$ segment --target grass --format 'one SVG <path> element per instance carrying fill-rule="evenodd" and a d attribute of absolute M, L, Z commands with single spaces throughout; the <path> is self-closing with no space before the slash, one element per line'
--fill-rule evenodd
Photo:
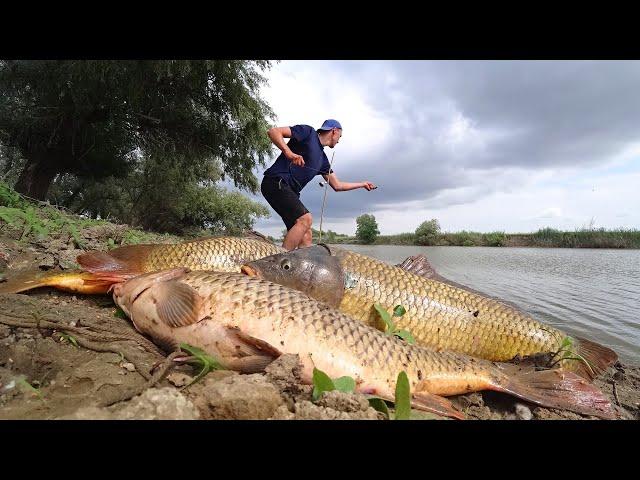
<path fill-rule="evenodd" d="M 185 343 L 181 343 L 179 348 L 193 355 L 186 362 L 200 368 L 200 372 L 198 374 L 190 383 L 183 387 L 183 389 L 197 382 L 210 372 L 214 370 L 220 370 L 224 368 L 217 360 L 202 350 L 198 348 Z"/>
<path fill-rule="evenodd" d="M 0 182 L 0 231 L 6 231 L 22 243 L 33 241 L 39 241 L 65 236 L 72 241 L 76 248 L 84 249 L 88 246 L 83 234 L 84 229 L 99 226 L 116 226 L 107 220 L 94 219 L 68 212 L 60 208 L 47 203 L 28 199 L 19 194 L 5 183 Z M 131 228 L 115 231 L 112 237 L 105 239 L 99 248 L 112 249 L 122 245 L 171 241 L 180 241 L 179 237 Z"/>
<path fill-rule="evenodd" d="M 368 400 L 371 407 L 380 412 L 388 419 L 403 420 L 433 418 L 427 415 L 416 414 L 411 408 L 411 400 L 410 385 L 406 372 L 402 371 L 398 375 L 396 383 L 394 406 L 393 411 L 389 409 L 386 401 L 379 397 L 373 396 L 369 396 Z M 348 393 L 355 391 L 356 383 L 352 377 L 344 376 L 336 379 L 332 379 L 324 372 L 314 367 L 312 380 L 314 388 L 312 398 L 315 403 L 325 392 L 337 390 Z"/>

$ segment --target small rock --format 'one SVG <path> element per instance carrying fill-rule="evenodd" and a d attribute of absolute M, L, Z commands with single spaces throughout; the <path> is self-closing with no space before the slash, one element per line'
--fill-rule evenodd
<path fill-rule="evenodd" d="M 317 405 L 323 407 L 344 412 L 355 412 L 368 410 L 370 406 L 367 398 L 363 395 L 355 393 L 346 393 L 334 390 L 323 393 L 322 397 L 316 402 Z"/>
<path fill-rule="evenodd" d="M 61 419 L 105 419 L 128 420 L 132 419 L 141 420 L 191 420 L 200 418 L 198 412 L 194 405 L 183 395 L 172 387 L 150 388 L 140 395 L 127 402 L 106 408 L 101 408 L 93 406 L 81 408 L 73 414 Z"/>
<path fill-rule="evenodd" d="M 270 419 L 279 420 L 289 419 L 298 420 L 380 420 L 379 412 L 370 407 L 365 410 L 360 410 L 353 412 L 347 412 L 336 410 L 332 408 L 318 405 L 306 400 L 295 404 L 293 414 L 281 407 L 276 410 Z"/>
<path fill-rule="evenodd" d="M 122 367 L 131 372 L 137 371 L 136 370 L 136 368 L 134 364 L 129 362 L 127 362 L 122 364 Z"/>
<path fill-rule="evenodd" d="M 215 419 L 247 419 L 260 420 L 269 419 L 284 402 L 276 387 L 259 374 L 251 375 L 233 375 L 214 382 L 205 377 L 206 382 L 201 392 L 194 401 L 204 418 Z"/>
<path fill-rule="evenodd" d="M 186 385 L 192 381 L 193 377 L 183 373 L 179 372 L 173 372 L 166 377 L 168 381 L 172 384 L 177 387 L 182 387 Z"/>
<path fill-rule="evenodd" d="M 42 269 L 47 270 L 52 268 L 55 266 L 56 262 L 53 256 L 48 255 L 39 260 L 38 267 Z"/>
<path fill-rule="evenodd" d="M 518 419 L 523 420 L 531 420 L 533 416 L 531 410 L 526 406 L 522 404 L 518 403 L 515 406 L 515 412 Z"/>

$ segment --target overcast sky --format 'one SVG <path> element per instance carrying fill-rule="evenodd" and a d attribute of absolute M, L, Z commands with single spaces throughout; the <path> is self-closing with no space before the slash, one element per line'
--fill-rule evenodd
<path fill-rule="evenodd" d="M 368 212 L 376 217 L 382 235 L 413 231 L 422 221 L 437 217 L 443 231 L 481 231 L 532 232 L 546 226 L 567 230 L 593 225 L 597 228 L 640 228 L 640 61 L 281 61 L 268 72 L 269 85 L 261 94 L 276 113 L 278 127 L 303 123 L 318 128 L 326 117 L 340 120 L 344 135 L 335 149 L 324 148 L 330 160 L 335 151 L 334 170 L 342 181 L 373 181 L 378 187 L 377 191 L 327 192 L 323 228 L 354 235 L 357 216 Z M 314 217 L 314 228 L 319 226 L 323 191 L 314 180 L 302 191 L 301 198 Z M 285 226 L 272 209 L 272 218 L 257 221 L 255 229 L 277 237 Z M 266 166 L 256 172 L 260 179 Z M 260 195 L 255 199 L 267 205 Z"/>

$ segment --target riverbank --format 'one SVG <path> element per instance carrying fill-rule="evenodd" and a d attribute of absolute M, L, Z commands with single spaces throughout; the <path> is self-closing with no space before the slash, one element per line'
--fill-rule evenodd
<path fill-rule="evenodd" d="M 383 419 L 382 415 L 371 408 L 363 395 L 331 392 L 314 402 L 311 395 L 312 386 L 301 384 L 296 356 L 283 356 L 268 367 L 264 373 L 248 375 L 216 370 L 187 388 L 199 370 L 189 365 L 174 368 L 164 377 L 167 367 L 166 354 L 134 329 L 128 319 L 121 317 L 110 296 L 79 296 L 44 288 L 21 294 L 0 294 L 0 419 Z M 8 276 L 22 270 L 64 270 L 76 268 L 75 257 L 88 249 L 105 249 L 122 244 L 144 241 L 172 242 L 180 239 L 136 231 L 124 226 L 102 222 L 97 224 L 57 211 L 32 206 L 24 222 L 0 222 L 0 269 Z M 590 419 L 567 411 L 541 408 L 496 392 L 481 392 L 451 397 L 452 402 L 471 419 Z M 595 382 L 610 400 L 620 419 L 640 419 L 640 367 L 618 363 Z M 428 419 L 435 416 L 413 411 L 413 418 Z"/>

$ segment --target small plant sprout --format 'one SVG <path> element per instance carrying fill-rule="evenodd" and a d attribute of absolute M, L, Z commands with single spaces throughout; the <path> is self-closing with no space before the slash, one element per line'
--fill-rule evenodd
<path fill-rule="evenodd" d="M 317 401 L 324 392 L 336 390 L 347 393 L 355 392 L 356 382 L 352 377 L 346 376 L 340 377 L 332 380 L 326 373 L 314 367 L 312 380 L 314 388 L 312 395 L 313 401 Z"/>
<path fill-rule="evenodd" d="M 24 387 L 25 389 L 38 396 L 40 400 L 44 401 L 42 394 L 39 389 L 34 387 L 24 378 L 19 378 L 17 382 L 17 384 L 18 384 Z"/>
<path fill-rule="evenodd" d="M 403 371 L 398 374 L 395 393 L 395 420 L 408 420 L 411 415 L 411 403 L 410 384 L 406 372 Z"/>
<path fill-rule="evenodd" d="M 387 419 L 404 420 L 412 418 L 410 385 L 405 371 L 401 371 L 398 376 L 396 383 L 394 409 L 394 414 L 392 415 L 385 400 L 381 398 L 373 396 L 368 398 L 370 406 L 376 410 L 384 414 Z"/>
<path fill-rule="evenodd" d="M 214 370 L 225 369 L 217 360 L 202 350 L 198 348 L 185 343 L 181 343 L 179 348 L 193 355 L 185 361 L 188 363 L 201 368 L 200 373 L 188 384 L 184 388 L 188 387 L 201 379 L 210 372 Z"/>
<path fill-rule="evenodd" d="M 76 347 L 80 347 L 79 346 L 76 339 L 72 336 L 63 332 L 59 332 L 61 339 L 62 339 L 72 344 Z"/>
<path fill-rule="evenodd" d="M 385 325 L 385 333 L 390 336 L 396 336 L 410 344 L 414 344 L 415 340 L 411 333 L 406 330 L 397 328 L 393 319 L 402 317 L 406 313 L 406 309 L 400 305 L 396 306 L 393 311 L 393 316 L 390 315 L 386 309 L 377 303 L 374 306 Z"/>
<path fill-rule="evenodd" d="M 583 362 L 595 377 L 595 374 L 592 366 L 587 359 L 573 350 L 573 341 L 574 341 L 572 337 L 566 336 L 563 340 L 559 349 L 555 352 L 551 358 L 556 358 L 556 360 L 548 366 L 551 368 L 557 364 L 565 360 L 575 360 Z"/>

